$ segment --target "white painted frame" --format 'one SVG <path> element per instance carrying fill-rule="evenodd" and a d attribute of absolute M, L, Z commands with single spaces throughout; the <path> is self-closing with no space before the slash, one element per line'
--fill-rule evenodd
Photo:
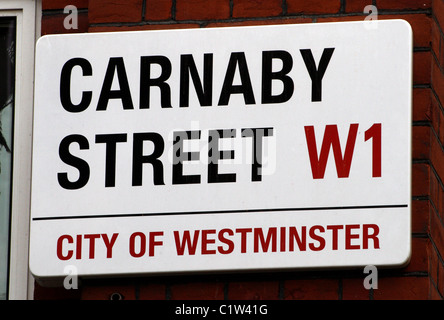
<path fill-rule="evenodd" d="M 40 35 L 41 11 L 41 0 L 2 0 L 0 4 L 0 17 L 17 17 L 16 60 L 15 96 L 14 115 L 14 140 L 13 161 L 11 215 L 10 242 L 9 283 L 8 299 L 13 300 L 33 299 L 33 279 L 29 272 L 28 256 L 29 232 L 30 189 L 33 104 L 34 60 L 36 38 Z"/>

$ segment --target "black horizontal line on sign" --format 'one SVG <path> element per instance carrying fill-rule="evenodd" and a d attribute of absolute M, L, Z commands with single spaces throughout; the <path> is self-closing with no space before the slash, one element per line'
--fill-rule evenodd
<path fill-rule="evenodd" d="M 40 217 L 32 218 L 33 221 L 54 220 L 83 219 L 109 218 L 126 217 L 158 216 L 175 215 L 183 215 L 206 214 L 220 214 L 243 213 L 272 212 L 295 211 L 310 211 L 333 210 L 347 210 L 366 209 L 399 208 L 408 207 L 408 204 L 396 204 L 394 205 L 378 205 L 356 206 L 321 207 L 295 208 L 286 208 L 264 209 L 254 209 L 232 210 L 208 211 L 186 212 L 176 212 L 154 213 L 111 214 L 97 215 L 66 216 L 50 217 Z"/>

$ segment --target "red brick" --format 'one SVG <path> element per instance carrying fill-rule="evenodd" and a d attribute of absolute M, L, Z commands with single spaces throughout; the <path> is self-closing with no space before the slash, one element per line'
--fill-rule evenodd
<path fill-rule="evenodd" d="M 363 13 L 366 6 L 372 4 L 372 1 L 370 0 L 347 0 L 346 2 L 345 11 L 348 12 L 359 12 Z"/>
<path fill-rule="evenodd" d="M 401 10 L 410 9 L 430 9 L 432 5 L 432 0 L 377 0 L 376 2 L 376 6 L 380 9 L 403 9 Z"/>
<path fill-rule="evenodd" d="M 289 14 L 316 14 L 339 13 L 341 5 L 340 0 L 313 0 L 309 1 L 293 0 L 287 0 L 287 10 Z"/>
<path fill-rule="evenodd" d="M 412 238 L 412 245 L 411 249 L 412 251 L 411 258 L 409 264 L 405 267 L 403 269 L 404 272 L 428 272 L 428 260 L 427 249 L 429 240 L 426 238 Z"/>
<path fill-rule="evenodd" d="M 441 29 L 442 31 L 444 27 L 444 1 L 442 0 L 433 0 L 432 8 L 433 16 L 436 18 Z"/>
<path fill-rule="evenodd" d="M 220 282 L 192 282 L 188 283 L 184 283 L 176 284 L 171 285 L 171 299 L 174 300 L 223 300 L 224 296 L 224 284 Z"/>
<path fill-rule="evenodd" d="M 440 138 L 440 126 L 444 124 L 443 121 L 443 115 L 440 107 L 439 106 L 437 99 L 435 95 L 431 95 L 431 116 L 430 120 L 435 134 L 436 133 Z"/>
<path fill-rule="evenodd" d="M 139 283 L 139 300 L 165 300 L 166 298 L 166 285 L 162 283 Z"/>
<path fill-rule="evenodd" d="M 95 0 L 89 2 L 89 17 L 90 23 L 111 23 L 138 22 L 142 20 L 142 8 L 143 0 Z"/>
<path fill-rule="evenodd" d="M 431 104 L 432 106 L 431 97 L 431 90 L 428 88 L 413 88 L 413 121 L 428 121 L 432 119 L 432 115 Z"/>
<path fill-rule="evenodd" d="M 441 69 L 442 70 L 444 70 L 444 37 L 441 32 L 440 34 L 439 51 L 437 55 L 438 62 Z"/>
<path fill-rule="evenodd" d="M 412 196 L 429 196 L 430 173 L 430 169 L 429 165 L 421 163 L 417 163 L 412 165 Z"/>
<path fill-rule="evenodd" d="M 289 300 L 337 300 L 339 297 L 338 293 L 339 289 L 339 281 L 334 279 L 306 279 L 302 280 L 289 280 L 285 281 L 284 294 L 284 299 Z"/>
<path fill-rule="evenodd" d="M 88 8 L 88 0 L 42 0 L 42 10 L 59 9 L 63 9 L 68 5 L 74 5 L 77 9 L 81 9 Z"/>
<path fill-rule="evenodd" d="M 364 21 L 366 16 L 367 15 L 354 15 L 352 16 L 343 16 L 325 17 L 321 17 L 317 18 L 317 22 L 322 23 L 326 22 L 330 22 L 355 21 Z"/>
<path fill-rule="evenodd" d="M 432 20 L 431 27 L 431 48 L 435 55 L 438 59 L 439 61 L 442 40 L 441 31 L 435 20 Z"/>
<path fill-rule="evenodd" d="M 437 214 L 432 213 L 430 216 L 430 236 L 437 249 L 440 256 L 444 256 L 444 227 L 443 223 L 440 219 Z"/>
<path fill-rule="evenodd" d="M 172 15 L 172 0 L 147 0 L 146 2 L 145 17 L 146 20 L 158 21 L 171 19 Z"/>
<path fill-rule="evenodd" d="M 430 240 L 429 243 L 427 250 L 428 254 L 428 258 L 429 270 L 428 269 L 429 276 L 433 283 L 436 285 L 438 284 L 438 279 L 439 259 L 436 251 L 431 242 Z"/>
<path fill-rule="evenodd" d="M 210 23 L 205 26 L 207 27 L 223 27 L 246 26 L 250 26 L 271 25 L 290 24 L 307 23 L 311 23 L 313 19 L 304 17 L 299 18 L 277 19 L 255 20 L 236 21 L 232 22 L 220 22 Z"/>
<path fill-rule="evenodd" d="M 176 0 L 176 20 L 209 20 L 228 19 L 230 16 L 230 6 L 228 0 Z"/>
<path fill-rule="evenodd" d="M 364 284 L 365 275 L 364 273 L 362 278 L 343 279 L 342 282 L 342 299 L 345 300 L 369 300 L 370 296 L 369 294 L 369 290 L 365 289 Z"/>
<path fill-rule="evenodd" d="M 430 286 L 430 290 L 429 297 L 430 300 L 443 300 L 443 298 L 440 294 L 436 288 L 436 286 L 435 288 L 431 282 Z"/>
<path fill-rule="evenodd" d="M 268 17 L 277 16 L 282 14 L 282 0 L 233 0 L 233 18 L 248 17 Z"/>
<path fill-rule="evenodd" d="M 436 137 L 432 136 L 431 139 L 431 152 L 430 159 L 433 166 L 438 177 L 444 177 L 444 154 L 442 146 L 439 142 L 439 141 Z"/>
<path fill-rule="evenodd" d="M 438 214 L 440 219 L 443 223 L 444 225 L 444 191 L 441 186 L 441 183 L 437 180 L 439 179 L 435 178 L 437 187 L 435 188 L 438 189 L 438 199 L 437 201 L 438 205 L 436 206 Z"/>
<path fill-rule="evenodd" d="M 314 0 L 310 1 L 292 0 L 287 0 L 287 10 L 289 14 L 300 13 L 308 14 L 313 13 L 338 13 L 341 8 L 341 0 Z"/>
<path fill-rule="evenodd" d="M 432 126 L 434 130 L 438 136 L 439 140 L 442 144 L 444 140 L 444 115 L 435 95 L 431 95 L 431 118 Z"/>
<path fill-rule="evenodd" d="M 375 300 L 424 300 L 428 298 L 428 293 L 429 281 L 428 277 L 392 277 L 386 278 L 380 277 L 378 280 L 378 289 L 373 289 L 373 296 Z"/>
<path fill-rule="evenodd" d="M 177 23 L 173 24 L 151 24 L 131 26 L 94 26 L 89 28 L 88 32 L 104 32 L 125 31 L 131 31 L 154 30 L 158 30 L 181 29 L 197 28 L 201 27 L 197 24 L 180 24 Z"/>
<path fill-rule="evenodd" d="M 413 84 L 429 84 L 431 79 L 431 55 L 430 51 L 425 51 L 421 52 L 415 52 L 413 55 Z"/>
<path fill-rule="evenodd" d="M 228 299 L 233 300 L 275 300 L 279 298 L 279 285 L 277 281 L 246 281 L 244 282 L 230 282 L 228 289 Z"/>
<path fill-rule="evenodd" d="M 441 203 L 440 199 L 442 198 L 442 190 L 439 182 L 435 172 L 433 171 L 432 170 L 430 177 L 430 195 L 429 200 L 430 200 L 434 210 L 437 208 L 439 210 Z"/>
<path fill-rule="evenodd" d="M 122 284 L 123 285 L 111 286 L 86 286 L 82 288 L 81 297 L 82 300 L 111 300 L 117 294 L 121 296 L 123 300 L 135 300 L 135 287 L 129 283 L 128 285 Z"/>
<path fill-rule="evenodd" d="M 430 202 L 427 200 L 415 200 L 413 201 L 412 202 L 412 233 L 425 233 L 428 231 L 428 227 L 430 207 Z"/>
<path fill-rule="evenodd" d="M 68 16 L 64 14 L 50 15 L 46 15 L 42 17 L 42 32 L 41 30 L 42 35 L 52 34 L 75 33 L 80 33 L 87 32 L 89 26 L 88 17 L 88 13 L 79 13 L 78 18 L 78 29 L 65 29 L 64 25 L 64 21 Z"/>
<path fill-rule="evenodd" d="M 433 61 L 432 66 L 432 72 L 431 70 L 432 76 L 432 87 L 435 92 L 437 95 L 440 102 L 442 106 L 444 102 L 444 75 L 439 68 L 435 61 Z"/>
<path fill-rule="evenodd" d="M 35 282 L 34 287 L 34 299 L 37 300 L 78 300 L 81 294 L 80 289 L 70 289 L 68 290 L 63 287 L 45 287 L 40 285 L 39 283 Z"/>
<path fill-rule="evenodd" d="M 412 155 L 413 159 L 429 159 L 430 139 L 430 127 L 426 126 L 414 126 L 412 129 Z"/>
<path fill-rule="evenodd" d="M 443 296 L 444 296 L 444 266 L 442 262 L 443 261 L 438 261 L 438 280 L 437 285 L 439 293 Z"/>

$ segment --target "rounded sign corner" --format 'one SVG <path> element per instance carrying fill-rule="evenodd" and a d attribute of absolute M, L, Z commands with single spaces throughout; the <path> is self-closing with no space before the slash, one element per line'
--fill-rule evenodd
<path fill-rule="evenodd" d="M 411 246 L 410 245 L 407 251 L 404 256 L 400 259 L 400 263 L 398 265 L 399 269 L 400 268 L 406 267 L 409 264 L 411 260 L 412 254 Z"/>

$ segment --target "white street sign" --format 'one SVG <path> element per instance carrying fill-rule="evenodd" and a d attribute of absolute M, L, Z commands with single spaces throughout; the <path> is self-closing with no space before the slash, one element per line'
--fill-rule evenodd
<path fill-rule="evenodd" d="M 30 257 L 30 267 L 36 278 L 64 277 L 64 267 L 72 265 L 84 276 L 242 270 L 348 267 L 371 265 L 397 266 L 405 264 L 410 258 L 412 31 L 404 20 L 158 31 L 43 36 L 37 43 L 34 119 Z"/>

